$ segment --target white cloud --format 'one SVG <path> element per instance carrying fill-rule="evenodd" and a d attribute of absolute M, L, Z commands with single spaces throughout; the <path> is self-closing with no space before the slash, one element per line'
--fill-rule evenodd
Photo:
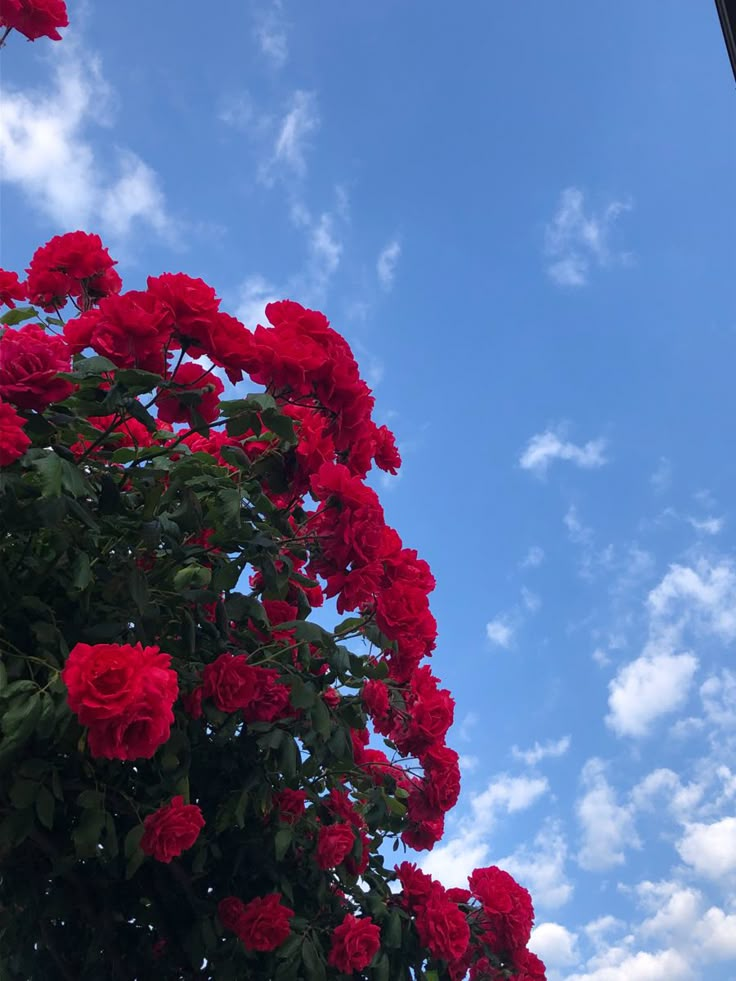
<path fill-rule="evenodd" d="M 567 735 L 555 741 L 549 741 L 543 744 L 536 742 L 532 748 L 528 750 L 520 750 L 516 745 L 512 749 L 512 753 L 514 757 L 523 761 L 529 766 L 535 766 L 544 759 L 549 758 L 557 758 L 566 754 L 570 747 L 571 743 L 571 737 Z"/>
<path fill-rule="evenodd" d="M 488 843 L 469 831 L 467 834 L 454 837 L 435 847 L 421 862 L 421 866 L 424 871 L 443 883 L 448 888 L 458 887 L 467 889 L 467 879 L 474 869 L 488 864 L 487 860 L 489 852 Z"/>
<path fill-rule="evenodd" d="M 531 844 L 519 847 L 513 852 L 494 863 L 507 871 L 521 884 L 530 891 L 536 908 L 559 908 L 569 901 L 573 893 L 573 886 L 565 875 L 565 864 L 567 857 L 567 843 L 558 825 L 551 821 L 537 834 Z"/>
<path fill-rule="evenodd" d="M 480 718 L 476 712 L 470 711 L 465 714 L 459 725 L 459 738 L 465 741 L 469 741 L 472 737 L 473 732 L 477 726 L 480 720 Z"/>
<path fill-rule="evenodd" d="M 727 817 L 709 824 L 695 823 L 687 825 L 684 834 L 677 844 L 677 849 L 682 859 L 699 874 L 707 878 L 716 880 L 736 872 L 736 817 Z"/>
<path fill-rule="evenodd" d="M 714 634 L 725 640 L 736 639 L 736 574 L 730 562 L 724 561 L 714 565 L 704 559 L 698 562 L 694 568 L 677 564 L 672 565 L 660 584 L 649 593 L 648 602 L 652 615 L 659 620 L 673 620 L 678 630 L 689 624 Z"/>
<path fill-rule="evenodd" d="M 245 280 L 240 288 L 235 314 L 251 331 L 259 324 L 267 325 L 267 320 L 265 316 L 265 308 L 267 304 L 283 298 L 277 289 L 263 277 L 259 275 L 252 275 Z"/>
<path fill-rule="evenodd" d="M 690 653 L 674 654 L 663 652 L 649 652 L 649 647 L 643 655 L 621 668 L 614 679 L 609 684 L 609 713 L 606 717 L 606 722 L 618 735 L 640 737 L 647 734 L 655 720 L 680 708 L 686 701 L 698 664 L 698 659 Z"/>
<path fill-rule="evenodd" d="M 116 148 L 109 154 L 101 153 L 92 137 L 95 127 L 113 125 L 112 93 L 103 76 L 100 60 L 81 49 L 79 44 L 67 38 L 58 58 L 51 87 L 16 92 L 6 83 L 3 95 L 3 112 L 0 121 L 0 173 L 3 181 L 18 186 L 33 205 L 64 231 L 76 228 L 94 228 L 117 241 L 127 238 L 134 228 L 148 228 L 167 238 L 172 236 L 173 229 L 157 174 L 130 149 Z M 110 143 L 106 134 L 104 144 Z"/>
<path fill-rule="evenodd" d="M 534 568 L 538 567 L 543 563 L 545 556 L 544 550 L 540 546 L 532 545 L 529 549 L 526 555 L 520 564 L 520 568 Z"/>
<path fill-rule="evenodd" d="M 492 644 L 505 648 L 509 648 L 513 639 L 513 627 L 502 618 L 496 618 L 486 624 L 486 635 L 488 639 Z"/>
<path fill-rule="evenodd" d="M 650 484 L 654 493 L 658 495 L 664 494 L 671 487 L 672 477 L 672 467 L 671 462 L 668 458 L 663 456 L 659 460 L 656 468 L 650 478 Z"/>
<path fill-rule="evenodd" d="M 712 516 L 704 519 L 698 519 L 691 517 L 687 518 L 689 522 L 696 531 L 700 533 L 713 536 L 719 534 L 722 530 L 725 524 L 725 518 Z"/>
<path fill-rule="evenodd" d="M 393 285 L 396 269 L 401 252 L 401 246 L 399 240 L 395 239 L 387 244 L 382 250 L 379 255 L 376 264 L 376 270 L 379 282 L 383 289 L 389 291 Z"/>
<path fill-rule="evenodd" d="M 639 843 L 634 824 L 632 808 L 618 803 L 615 791 L 606 778 L 604 764 L 600 759 L 592 758 L 586 762 L 581 775 L 582 782 L 585 793 L 576 803 L 576 810 L 582 834 L 582 844 L 577 856 L 579 864 L 587 870 L 595 871 L 607 869 L 625 863 L 625 852 L 627 848 L 638 847 Z"/>
<path fill-rule="evenodd" d="M 282 68 L 288 59 L 289 52 L 287 26 L 284 20 L 281 0 L 275 0 L 269 8 L 256 14 L 256 21 L 254 29 L 254 36 L 262 54 L 278 69 Z"/>
<path fill-rule="evenodd" d="M 280 125 L 274 148 L 273 163 L 285 165 L 295 176 L 303 176 L 306 171 L 305 155 L 307 151 L 310 137 L 318 128 L 320 123 L 315 93 L 297 89 L 292 96 L 289 107 Z M 267 171 L 263 176 L 268 181 L 270 176 Z"/>
<path fill-rule="evenodd" d="M 470 806 L 471 813 L 461 820 L 456 834 L 433 849 L 422 861 L 422 868 L 448 886 L 467 886 L 467 877 L 475 868 L 487 862 L 490 850 L 486 839 L 500 815 L 520 812 L 530 807 L 549 790 L 548 782 L 542 778 L 512 777 L 502 773 L 486 787 L 484 791 L 471 797 Z"/>
<path fill-rule="evenodd" d="M 558 460 L 571 462 L 584 469 L 592 469 L 602 467 L 607 461 L 604 453 L 605 441 L 599 438 L 580 445 L 564 440 L 558 432 L 547 430 L 542 433 L 534 435 L 530 440 L 520 458 L 519 463 L 522 469 L 529 470 L 539 475 L 544 475 L 552 463 Z"/>
<path fill-rule="evenodd" d="M 548 970 L 563 968 L 575 963 L 578 959 L 577 944 L 577 935 L 561 925 L 553 922 L 543 922 L 533 929 L 528 948 L 540 957 Z"/>
<path fill-rule="evenodd" d="M 536 613 L 539 609 L 541 605 L 541 600 L 538 595 L 526 587 L 522 587 L 521 592 L 522 602 L 526 610 L 532 613 Z"/>
<path fill-rule="evenodd" d="M 480 762 L 478 757 L 470 754 L 466 755 L 459 755 L 459 765 L 462 772 L 472 772 L 478 769 Z"/>
<path fill-rule="evenodd" d="M 592 269 L 596 267 L 602 268 L 627 260 L 627 255 L 612 251 L 609 241 L 614 224 L 621 213 L 631 209 L 631 203 L 622 201 L 612 201 L 600 212 L 586 212 L 584 194 L 579 188 L 569 187 L 562 192 L 556 214 L 545 230 L 545 251 L 549 261 L 547 268 L 548 275 L 558 286 L 579 287 L 587 284 Z"/>
<path fill-rule="evenodd" d="M 657 768 L 649 773 L 636 784 L 631 793 L 631 800 L 635 808 L 642 811 L 653 811 L 660 808 L 663 799 L 673 816 L 682 821 L 688 821 L 694 810 L 701 802 L 705 789 L 705 785 L 697 782 L 683 784 L 679 775 L 669 768 Z"/>
<path fill-rule="evenodd" d="M 652 915 L 643 921 L 639 928 L 641 934 L 657 936 L 677 945 L 678 941 L 692 934 L 694 925 L 698 918 L 702 902 L 702 895 L 698 890 L 667 881 L 657 882 L 645 881 L 637 884 L 636 891 L 641 903 Z"/>
<path fill-rule="evenodd" d="M 566 981 L 690 981 L 694 976 L 687 960 L 677 950 L 667 949 L 653 953 L 641 951 L 631 955 L 622 950 L 623 957 L 618 964 L 594 968 L 589 972 L 567 976 Z"/>
<path fill-rule="evenodd" d="M 549 783 L 545 777 L 511 777 L 506 774 L 502 774 L 491 782 L 485 790 L 472 798 L 471 807 L 475 820 L 485 828 L 491 828 L 498 812 L 512 813 L 525 810 L 531 806 L 549 790 Z"/>
<path fill-rule="evenodd" d="M 583 545 L 590 545 L 593 540 L 593 532 L 591 528 L 583 523 L 580 518 L 576 507 L 571 505 L 563 518 L 563 522 L 568 532 L 568 536 L 573 543 Z"/>
<path fill-rule="evenodd" d="M 716 907 L 712 907 L 704 915 L 696 926 L 695 931 L 695 939 L 708 960 L 736 958 L 736 914 L 726 915 L 724 911 Z"/>
<path fill-rule="evenodd" d="M 700 686 L 700 695 L 707 721 L 713 725 L 725 729 L 736 728 L 736 674 L 725 668 L 719 675 L 712 675 Z"/>

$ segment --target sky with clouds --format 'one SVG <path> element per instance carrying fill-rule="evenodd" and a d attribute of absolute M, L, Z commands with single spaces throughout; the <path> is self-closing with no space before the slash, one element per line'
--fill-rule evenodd
<path fill-rule="evenodd" d="M 350 341 L 377 396 L 379 420 L 395 428 L 405 462 L 400 476 L 381 481 L 388 520 L 430 560 L 439 582 L 433 606 L 441 629 L 434 667 L 458 698 L 453 743 L 462 755 L 464 790 L 443 844 L 423 860 L 426 868 L 454 885 L 475 865 L 499 863 L 532 891 L 538 913 L 531 947 L 547 961 L 550 981 L 732 981 L 736 974 L 736 540 L 733 509 L 736 339 L 733 291 L 736 148 L 736 93 L 712 4 L 540 4 L 442 3 L 221 0 L 213 9 L 136 0 L 113 4 L 70 1 L 71 27 L 61 45 L 12 39 L 4 51 L 0 132 L 3 267 L 23 269 L 37 244 L 77 226 L 103 234 L 130 289 L 160 271 L 185 271 L 213 283 L 229 309 L 253 327 L 270 299 L 286 296 L 321 307 Z"/>

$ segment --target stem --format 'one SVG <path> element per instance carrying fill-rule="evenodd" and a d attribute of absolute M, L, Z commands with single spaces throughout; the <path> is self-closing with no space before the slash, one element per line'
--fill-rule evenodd
<path fill-rule="evenodd" d="M 6 27 L 5 31 L 0 39 L 0 49 L 4 46 L 7 38 L 11 31 L 12 31 L 12 27 Z"/>

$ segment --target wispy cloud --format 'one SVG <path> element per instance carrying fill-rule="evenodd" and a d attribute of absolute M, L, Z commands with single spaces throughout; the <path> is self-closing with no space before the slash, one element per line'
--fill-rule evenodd
<path fill-rule="evenodd" d="M 486 623 L 486 634 L 487 638 L 493 645 L 508 649 L 513 641 L 514 629 L 504 618 L 497 618 Z"/>
<path fill-rule="evenodd" d="M 283 6 L 281 0 L 274 0 L 268 8 L 257 11 L 255 15 L 254 37 L 262 54 L 276 69 L 281 69 L 289 58 L 288 27 L 283 14 Z"/>
<path fill-rule="evenodd" d="M 565 440 L 560 433 L 553 430 L 547 430 L 531 437 L 519 460 L 520 467 L 542 477 L 555 461 L 566 461 L 584 469 L 595 469 L 603 466 L 608 462 L 604 453 L 606 443 L 604 439 L 598 438 L 581 445 Z"/>
<path fill-rule="evenodd" d="M 488 836 L 501 816 L 527 810 L 549 791 L 548 781 L 542 777 L 513 777 L 507 774 L 500 774 L 488 784 L 485 790 L 471 798 L 469 813 L 460 823 L 457 834 L 435 848 L 422 862 L 422 868 L 444 883 L 447 887 L 467 885 L 467 877 L 473 869 L 486 861 L 490 851 Z"/>
<path fill-rule="evenodd" d="M 587 210 L 583 191 L 576 187 L 568 187 L 561 193 L 556 214 L 545 230 L 545 253 L 548 259 L 547 273 L 556 284 L 568 287 L 586 286 L 593 268 L 601 268 L 627 260 L 628 255 L 613 250 L 610 244 L 612 229 L 621 214 L 631 209 L 631 203 L 627 201 L 612 200 L 599 211 Z"/>
<path fill-rule="evenodd" d="M 582 841 L 577 858 L 582 868 L 593 871 L 604 870 L 624 863 L 626 849 L 639 846 L 639 841 L 633 822 L 633 811 L 630 805 L 619 804 L 614 787 L 607 781 L 604 761 L 592 757 L 583 767 L 581 780 L 584 792 L 575 805 L 581 829 Z"/>
<path fill-rule="evenodd" d="M 157 173 L 130 149 L 118 148 L 109 155 L 100 151 L 100 142 L 93 137 L 96 128 L 113 125 L 112 92 L 104 77 L 99 58 L 82 49 L 80 44 L 67 36 L 50 87 L 20 92 L 6 83 L 3 94 L 3 112 L 0 121 L 0 179 L 21 188 L 31 204 L 58 225 L 61 231 L 79 227 L 96 228 L 116 242 L 126 240 L 135 229 L 150 229 L 163 238 L 173 240 L 174 227 Z"/>
<path fill-rule="evenodd" d="M 308 150 L 311 136 L 317 131 L 320 121 L 315 93 L 303 90 L 296 90 L 292 95 L 285 114 L 280 122 L 274 144 L 272 158 L 270 162 L 262 172 L 263 179 L 268 183 L 272 182 L 274 168 L 281 166 L 294 176 L 303 177 L 306 172 L 306 154 Z"/>
<path fill-rule="evenodd" d="M 378 257 L 376 264 L 376 270 L 379 283 L 383 289 L 387 291 L 391 289 L 393 285 L 395 277 L 396 269 L 401 252 L 401 246 L 398 239 L 393 239 L 383 248 Z"/>
<path fill-rule="evenodd" d="M 515 746 L 512 749 L 512 755 L 517 759 L 521 760 L 529 766 L 537 766 L 543 759 L 552 758 L 559 758 L 567 753 L 571 744 L 571 737 L 568 734 L 555 741 L 551 740 L 543 744 L 535 742 L 533 748 L 526 750 L 522 750 Z"/>
<path fill-rule="evenodd" d="M 656 468 L 650 477 L 650 484 L 654 493 L 658 495 L 664 494 L 670 487 L 672 482 L 672 468 L 671 461 L 666 457 L 662 456 L 659 460 Z"/>
<path fill-rule="evenodd" d="M 538 567 L 543 563 L 545 556 L 545 552 L 540 546 L 532 545 L 528 550 L 524 558 L 520 563 L 520 568 L 525 569 Z"/>

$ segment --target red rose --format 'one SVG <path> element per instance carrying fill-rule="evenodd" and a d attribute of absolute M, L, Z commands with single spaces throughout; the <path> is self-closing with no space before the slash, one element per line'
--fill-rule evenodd
<path fill-rule="evenodd" d="M 279 821 L 284 823 L 293 824 L 301 818 L 305 810 L 306 792 L 302 790 L 296 790 L 289 788 L 285 788 L 275 793 L 273 798 L 276 815 Z"/>
<path fill-rule="evenodd" d="M 141 851 L 163 863 L 168 863 L 184 851 L 192 847 L 205 823 L 200 808 L 196 805 L 185 805 L 183 796 L 177 795 L 169 803 L 144 819 L 144 832 L 140 843 Z"/>
<path fill-rule="evenodd" d="M 120 291 L 121 279 L 113 268 L 115 262 L 104 247 L 98 235 L 77 231 L 54 237 L 35 252 L 28 269 L 27 288 L 30 301 L 48 310 L 64 306 L 68 296 L 81 298 L 83 309 L 103 296 Z"/>
<path fill-rule="evenodd" d="M 376 446 L 375 453 L 375 461 L 378 468 L 395 475 L 401 465 L 401 458 L 398 450 L 396 446 L 394 434 L 384 425 L 377 429 L 375 435 Z"/>
<path fill-rule="evenodd" d="M 445 892 L 440 883 L 435 882 L 430 875 L 419 869 L 415 863 L 410 863 L 405 861 L 396 866 L 395 870 L 402 887 L 401 897 L 411 911 L 415 911 L 423 907 L 434 891 L 439 889 L 440 893 Z"/>
<path fill-rule="evenodd" d="M 338 867 L 350 853 L 355 845 L 355 834 L 352 826 L 347 823 L 339 823 L 321 827 L 319 831 L 316 857 L 318 866 L 324 870 Z"/>
<path fill-rule="evenodd" d="M 8 328 L 0 339 L 0 397 L 22 408 L 40 411 L 53 402 L 59 402 L 68 397 L 75 388 L 70 382 L 57 377 L 59 372 L 71 371 L 70 351 L 63 339 L 46 333 L 39 324 L 30 324 L 16 330 Z"/>
<path fill-rule="evenodd" d="M 286 685 L 280 683 L 281 674 L 276 670 L 256 666 L 252 668 L 255 679 L 255 695 L 253 701 L 243 707 L 243 717 L 246 722 L 271 722 L 294 714 L 290 699 L 290 688 Z"/>
<path fill-rule="evenodd" d="M 188 362 L 178 367 L 170 380 L 171 387 L 163 389 L 157 401 L 159 419 L 169 423 L 186 422 L 190 425 L 194 424 L 193 410 L 207 422 L 212 422 L 217 418 L 219 409 L 219 397 L 225 389 L 221 380 L 199 364 Z M 189 400 L 185 401 L 178 397 L 197 390 L 203 390 L 198 400 L 192 404 Z"/>
<path fill-rule="evenodd" d="M 245 903 L 236 896 L 227 896 L 217 904 L 217 914 L 220 918 L 220 921 L 226 930 L 231 930 L 236 934 L 241 915 L 245 912 Z"/>
<path fill-rule="evenodd" d="M 441 838 L 444 832 L 444 815 L 435 818 L 421 821 L 408 826 L 401 834 L 401 839 L 407 846 L 417 851 L 430 850 Z"/>
<path fill-rule="evenodd" d="M 174 686 L 174 696 L 162 698 L 156 691 L 145 689 L 140 698 L 124 715 L 89 726 L 88 745 L 92 756 L 120 760 L 150 759 L 169 738 L 174 716 L 171 707 L 177 691 Z"/>
<path fill-rule="evenodd" d="M 30 445 L 31 441 L 22 428 L 25 420 L 20 416 L 12 406 L 0 400 L 0 466 L 7 466 L 24 455 Z"/>
<path fill-rule="evenodd" d="M 458 960 L 465 952 L 470 940 L 470 930 L 465 916 L 454 903 L 450 902 L 441 894 L 433 893 L 428 897 L 427 901 L 419 910 L 416 917 L 416 928 L 420 941 L 433 956 L 447 961 Z"/>
<path fill-rule="evenodd" d="M 514 967 L 517 973 L 515 976 L 516 981 L 546 981 L 546 971 L 544 963 L 533 953 L 525 948 L 514 952 L 513 961 Z"/>
<path fill-rule="evenodd" d="M 0 0 L 0 25 L 14 29 L 32 41 L 44 36 L 57 41 L 62 39 L 57 28 L 69 26 L 66 5 L 62 0 Z"/>
<path fill-rule="evenodd" d="M 221 711 L 231 713 L 243 708 L 249 704 L 256 698 L 258 693 L 257 674 L 244 655 L 235 656 L 224 652 L 213 662 L 205 667 L 203 673 L 203 695 L 207 698 L 212 698 L 217 708 Z"/>
<path fill-rule="evenodd" d="M 534 913 L 530 894 L 507 873 L 499 868 L 493 866 L 474 870 L 469 879 L 470 889 L 483 908 L 482 922 L 490 938 L 503 950 L 512 950 L 525 947 L 529 940 L 534 917 Z"/>
<path fill-rule="evenodd" d="M 225 929 L 236 932 L 238 923 L 240 919 L 245 911 L 245 905 L 239 897 L 229 896 L 220 901 L 218 905 L 218 915 Z"/>
<path fill-rule="evenodd" d="M 174 274 L 167 273 L 156 277 L 149 277 L 147 281 L 148 292 L 167 308 L 174 325 L 174 332 L 178 344 L 193 357 L 217 354 L 217 340 L 221 327 L 219 316 L 219 301 L 213 288 L 200 279 L 196 279 L 182 273 Z"/>
<path fill-rule="evenodd" d="M 429 802 L 436 810 L 445 813 L 455 806 L 459 797 L 460 789 L 460 777 L 459 758 L 457 752 L 443 745 L 437 745 L 430 748 L 420 759 L 426 775 L 426 795 Z"/>
<path fill-rule="evenodd" d="M 245 907 L 237 922 L 235 929 L 243 945 L 250 950 L 271 951 L 283 944 L 290 934 L 290 920 L 294 915 L 294 911 L 281 903 L 282 896 L 278 893 L 274 893 L 267 896 L 253 899 Z"/>
<path fill-rule="evenodd" d="M 159 746 L 168 739 L 173 719 L 172 706 L 178 692 L 177 674 L 170 667 L 171 657 L 154 647 L 108 644 L 90 645 L 79 643 L 71 651 L 61 675 L 67 688 L 69 705 L 83 725 L 89 725 L 88 741 L 91 755 L 113 759 L 150 758 Z"/>
<path fill-rule="evenodd" d="M 380 946 L 380 929 L 369 917 L 358 918 L 350 913 L 333 932 L 330 952 L 328 958 L 328 964 L 344 974 L 352 975 L 356 971 L 361 971 L 371 963 Z"/>
<path fill-rule="evenodd" d="M 70 321 L 65 330 L 65 334 L 77 350 L 90 345 L 97 353 L 108 358 L 120 368 L 139 368 L 163 375 L 166 366 L 165 355 L 166 344 L 171 335 L 172 320 L 170 311 L 153 296 L 148 293 L 139 291 L 129 291 L 123 294 L 108 296 L 101 301 L 98 309 L 88 313 L 77 321 Z"/>
<path fill-rule="evenodd" d="M 166 655 L 160 655 L 159 648 L 126 645 L 108 644 L 89 645 L 79 642 L 71 651 L 61 675 L 68 690 L 68 703 L 83 726 L 121 716 L 139 699 L 144 686 L 144 675 L 149 669 L 164 670 L 168 668 L 169 661 Z"/>
<path fill-rule="evenodd" d="M 11 308 L 15 308 L 15 300 L 22 301 L 27 299 L 25 283 L 20 283 L 17 273 L 0 269 L 0 305 L 5 305 Z"/>

